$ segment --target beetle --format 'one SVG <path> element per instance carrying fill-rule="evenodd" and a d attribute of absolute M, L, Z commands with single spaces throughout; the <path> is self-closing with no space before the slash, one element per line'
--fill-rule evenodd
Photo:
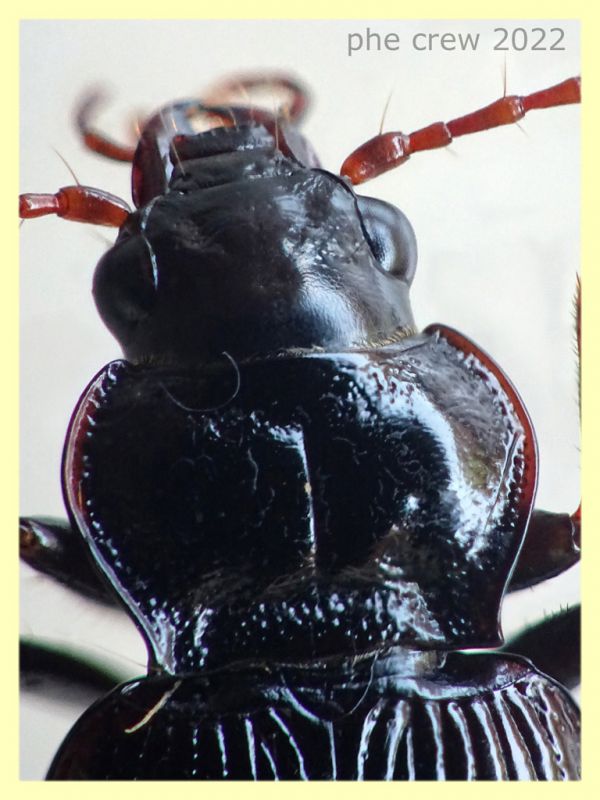
<path fill-rule="evenodd" d="M 119 239 L 98 265 L 94 288 L 101 315 L 122 342 L 128 361 L 109 365 L 92 382 L 74 415 L 65 453 L 65 489 L 72 522 L 147 639 L 152 677 L 121 688 L 87 714 L 66 742 L 51 770 L 51 777 L 215 777 L 402 778 L 577 777 L 577 714 L 562 689 L 517 659 L 452 655 L 449 650 L 498 644 L 497 610 L 526 530 L 537 560 L 535 538 L 547 535 L 559 542 L 578 525 L 578 516 L 534 514 L 528 526 L 535 487 L 535 440 L 525 409 L 505 375 L 479 348 L 456 331 L 440 326 L 416 333 L 407 297 L 416 261 L 415 235 L 403 214 L 385 203 L 355 195 L 352 186 L 405 159 L 399 148 L 437 147 L 461 132 L 474 132 L 488 110 L 405 137 L 382 135 L 345 161 L 340 177 L 323 171 L 308 145 L 290 125 L 303 109 L 305 94 L 286 78 L 293 99 L 285 120 L 259 109 L 187 102 L 170 106 L 146 122 L 134 157 L 134 213 L 108 194 L 76 186 L 49 196 L 21 196 L 22 217 L 65 211 L 70 218 L 119 225 Z M 574 563 L 578 552 L 571 542 L 557 564 L 528 562 L 526 545 L 513 581 L 531 582 Z M 532 108 L 579 101 L 577 79 L 526 99 Z M 147 538 L 159 549 L 170 526 L 176 539 L 164 563 L 178 568 L 176 584 L 148 558 Z M 89 146 L 115 156 L 109 142 L 92 128 L 86 107 L 78 122 Z M 194 567 L 200 530 L 207 571 L 199 587 Z M 190 129 L 190 119 L 207 116 L 219 124 L 200 134 Z M 561 718 L 561 731 L 549 731 L 542 709 L 548 705 Z M 42 538 L 69 532 L 37 521 Z M 490 745 L 486 754 L 472 737 L 474 724 Z M 196 305 L 216 289 L 199 323 Z M 108 730 L 113 751 L 95 749 Z M 486 596 L 485 614 L 473 602 L 472 592 Z M 499 111 L 519 105 L 506 97 L 493 106 Z M 202 252 L 207 274 L 196 275 L 197 253 Z M 169 433 L 164 443 L 155 428 L 157 418 Z M 225 486 L 239 503 L 232 515 Z M 157 759 L 148 743 L 172 756 Z M 235 267 L 235 278 L 222 277 L 224 266 Z M 326 750 L 309 744 L 318 733 Z"/>

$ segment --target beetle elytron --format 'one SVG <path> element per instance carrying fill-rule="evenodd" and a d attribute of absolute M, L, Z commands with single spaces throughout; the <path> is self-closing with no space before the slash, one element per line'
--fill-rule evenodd
<path fill-rule="evenodd" d="M 355 150 L 336 175 L 324 170 L 295 126 L 306 106 L 306 95 L 290 77 L 244 79 L 221 86 L 207 100 L 172 103 L 145 122 L 136 148 L 119 147 L 91 125 L 93 100 L 81 107 L 77 123 L 90 149 L 133 164 L 134 211 L 108 193 L 77 184 L 50 195 L 21 195 L 21 218 L 47 214 L 119 228 L 118 239 L 95 268 L 94 294 L 100 314 L 123 348 L 125 359 L 105 366 L 90 383 L 73 414 L 64 450 L 63 485 L 70 523 L 24 518 L 21 528 L 23 554 L 51 573 L 75 572 L 85 591 L 112 594 L 134 620 L 149 647 L 148 676 L 119 686 L 87 711 L 68 735 L 49 770 L 50 779 L 575 779 L 579 774 L 579 711 L 563 687 L 524 659 L 504 654 L 461 654 L 458 650 L 499 646 L 498 614 L 505 589 L 533 584 L 572 565 L 579 554 L 579 516 L 533 510 L 537 469 L 536 440 L 525 407 L 503 371 L 467 337 L 441 324 L 417 331 L 407 296 L 416 266 L 416 242 L 408 219 L 392 205 L 355 194 L 352 187 L 405 161 L 411 153 L 447 145 L 454 137 L 514 121 L 530 110 L 580 101 L 578 78 L 523 98 L 506 97 L 475 113 L 410 134 L 382 134 Z M 291 102 L 278 114 L 227 102 L 231 88 L 251 89 L 268 83 L 288 90 Z M 94 564 L 88 575 L 69 565 L 73 554 Z M 49 567 L 43 553 L 50 550 L 59 557 Z"/>

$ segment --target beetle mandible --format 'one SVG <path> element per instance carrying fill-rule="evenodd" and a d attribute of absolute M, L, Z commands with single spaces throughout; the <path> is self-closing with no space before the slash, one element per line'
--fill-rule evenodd
<path fill-rule="evenodd" d="M 306 94 L 291 78 L 240 80 L 246 89 L 265 81 L 284 86 L 292 99 L 282 114 L 228 103 L 229 84 L 205 100 L 171 104 L 146 121 L 136 148 L 119 147 L 93 129 L 91 101 L 80 109 L 78 124 L 88 146 L 107 156 L 133 162 L 134 212 L 112 194 L 76 185 L 49 195 L 21 195 L 20 212 L 24 219 L 54 212 L 69 219 L 120 227 L 117 241 L 97 265 L 93 289 L 100 314 L 123 348 L 125 359 L 103 368 L 82 394 L 66 439 L 63 480 L 69 525 L 27 518 L 21 526 L 25 549 L 53 541 L 62 553 L 86 551 L 105 583 L 136 622 L 149 648 L 149 676 L 117 688 L 82 717 L 54 759 L 49 778 L 566 779 L 578 777 L 578 713 L 564 689 L 519 657 L 461 654 L 456 650 L 499 645 L 498 612 L 506 586 L 529 585 L 570 566 L 578 557 L 579 516 L 533 511 L 537 463 L 535 439 L 526 410 L 505 374 L 479 347 L 455 330 L 439 325 L 417 332 L 407 296 L 416 265 L 416 240 L 406 216 L 388 203 L 355 194 L 353 187 L 405 161 L 411 153 L 446 145 L 457 136 L 517 120 L 525 111 L 579 101 L 578 78 L 523 98 L 505 97 L 481 111 L 410 134 L 380 134 L 346 159 L 339 175 L 325 171 L 295 126 L 305 109 Z M 79 578 L 89 591 L 103 592 L 92 573 Z"/>

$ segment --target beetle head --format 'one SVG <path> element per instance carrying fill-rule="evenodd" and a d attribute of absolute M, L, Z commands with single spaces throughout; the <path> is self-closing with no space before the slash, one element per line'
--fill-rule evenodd
<path fill-rule="evenodd" d="M 130 360 L 206 363 L 226 352 L 236 359 L 271 356 L 284 351 L 353 349 L 393 340 L 414 331 L 408 293 L 416 262 L 416 241 L 411 226 L 401 211 L 377 199 L 358 197 L 344 179 L 317 168 L 307 169 L 292 158 L 274 154 L 266 132 L 257 144 L 255 127 L 253 145 L 247 150 L 213 153 L 190 159 L 173 172 L 168 191 L 129 217 L 114 247 L 103 257 L 96 270 L 94 292 L 100 313 Z"/>

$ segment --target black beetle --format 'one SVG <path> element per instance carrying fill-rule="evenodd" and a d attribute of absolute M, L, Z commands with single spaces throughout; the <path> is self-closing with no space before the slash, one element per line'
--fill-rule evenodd
<path fill-rule="evenodd" d="M 518 658 L 447 655 L 450 650 L 498 645 L 497 611 L 528 524 L 535 488 L 535 441 L 525 409 L 505 375 L 475 344 L 442 325 L 416 332 L 407 298 L 417 256 L 412 228 L 400 211 L 380 201 L 355 196 L 349 180 L 321 171 L 309 147 L 284 119 L 244 107 L 201 107 L 195 102 L 169 106 L 146 124 L 134 160 L 134 198 L 141 209 L 131 215 L 116 200 L 76 187 L 52 196 L 21 196 L 22 217 L 54 212 L 66 197 L 71 218 L 121 225 L 119 239 L 98 265 L 95 281 L 96 304 L 130 361 L 111 364 L 93 380 L 74 415 L 65 453 L 65 491 L 73 525 L 147 639 L 152 677 L 121 688 L 83 717 L 50 768 L 52 778 L 577 778 L 578 716 L 565 691 Z M 522 562 L 512 582 L 532 583 L 574 561 L 571 550 L 560 564 Z M 578 519 L 536 512 L 528 534 L 555 536 Z M 381 172 L 380 138 L 341 172 L 359 182 L 373 153 Z M 552 105 L 579 99 L 577 80 L 554 89 Z M 79 125 L 93 148 L 109 153 L 82 113 Z M 188 120 L 203 116 L 217 126 L 197 135 Z M 164 136 L 166 115 L 178 136 Z M 30 541 L 35 525 L 25 520 L 23 530 Z M 37 523 L 47 537 L 51 525 Z"/>

